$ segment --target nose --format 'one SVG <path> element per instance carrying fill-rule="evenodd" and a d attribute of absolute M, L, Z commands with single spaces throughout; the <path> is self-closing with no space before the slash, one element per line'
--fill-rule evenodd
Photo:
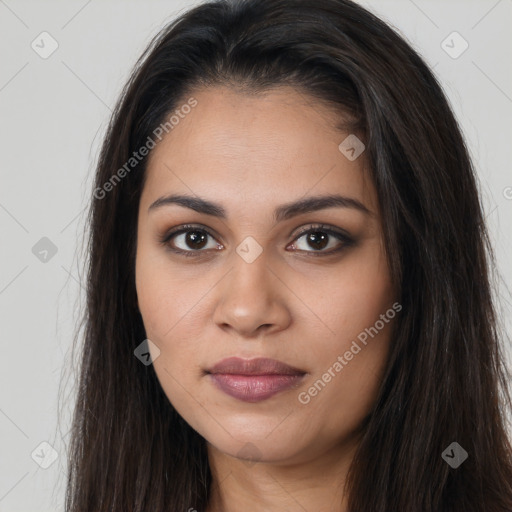
<path fill-rule="evenodd" d="M 215 289 L 215 309 L 213 317 L 215 324 L 220 328 L 231 333 L 234 337 L 255 338 L 263 333 L 267 335 L 287 328 L 291 322 L 291 313 L 286 300 L 292 293 L 286 285 L 286 278 L 275 269 L 270 266 L 264 252 L 257 259 L 249 263 L 235 253 L 232 268 Z"/>

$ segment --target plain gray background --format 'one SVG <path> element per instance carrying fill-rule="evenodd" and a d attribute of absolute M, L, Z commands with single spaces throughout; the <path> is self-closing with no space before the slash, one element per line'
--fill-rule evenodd
<path fill-rule="evenodd" d="M 179 12 L 199 2 L 184 1 L 30 1 L 0 0 L 0 120 L 1 161 L 0 218 L 2 241 L 0 276 L 1 348 L 0 431 L 0 512 L 63 511 L 65 460 L 74 382 L 69 350 L 85 292 L 80 283 L 82 233 L 97 152 L 112 107 L 136 59 L 153 36 Z M 448 95 L 463 130 L 478 171 L 484 203 L 503 281 L 498 293 L 508 332 L 512 332 L 510 320 L 510 299 L 512 239 L 512 174 L 509 167 L 512 160 L 512 94 L 511 41 L 512 0 L 435 1 L 431 0 L 376 0 L 360 2 L 393 25 L 431 65 Z M 59 46 L 47 59 L 40 54 L 51 50 L 52 44 Z M 50 462 L 54 453 L 56 460 L 45 469 L 40 465 Z"/>

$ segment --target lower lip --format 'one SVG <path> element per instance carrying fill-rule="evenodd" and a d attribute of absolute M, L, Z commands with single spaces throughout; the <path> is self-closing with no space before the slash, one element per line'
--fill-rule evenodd
<path fill-rule="evenodd" d="M 264 400 L 284 390 L 297 386 L 305 375 L 245 375 L 223 374 L 209 374 L 215 385 L 225 393 L 237 399 L 248 402 L 256 402 Z"/>

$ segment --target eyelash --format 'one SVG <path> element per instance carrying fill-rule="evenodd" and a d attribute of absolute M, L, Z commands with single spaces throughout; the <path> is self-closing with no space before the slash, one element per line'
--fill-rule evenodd
<path fill-rule="evenodd" d="M 323 251 L 298 251 L 309 253 L 314 257 L 323 256 L 328 256 L 341 251 L 355 244 L 355 241 L 350 237 L 341 231 L 335 230 L 322 224 L 312 224 L 299 232 L 293 241 L 294 242 L 306 235 L 313 232 L 319 232 L 327 234 L 336 238 L 343 243 L 340 247 L 331 250 L 327 252 Z M 172 252 L 187 257 L 201 257 L 204 250 L 195 250 L 186 251 L 179 249 L 173 248 L 169 243 L 175 236 L 192 231 L 204 233 L 213 238 L 216 238 L 206 229 L 196 225 L 183 225 L 166 233 L 160 238 L 159 243 L 163 245 Z"/>

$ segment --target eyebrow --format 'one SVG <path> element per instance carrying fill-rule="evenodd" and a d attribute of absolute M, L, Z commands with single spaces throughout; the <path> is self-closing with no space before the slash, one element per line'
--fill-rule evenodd
<path fill-rule="evenodd" d="M 308 213 L 324 209 L 338 207 L 355 209 L 373 217 L 374 213 L 369 210 L 366 206 L 356 199 L 339 195 L 326 195 L 309 197 L 293 202 L 283 204 L 276 208 L 274 212 L 274 218 L 275 222 L 280 222 L 302 214 Z M 148 213 L 156 210 L 167 205 L 176 204 L 193 210 L 200 213 L 217 217 L 223 219 L 227 219 L 226 210 L 219 204 L 197 197 L 186 195 L 167 195 L 158 199 L 151 204 L 148 209 Z"/>

